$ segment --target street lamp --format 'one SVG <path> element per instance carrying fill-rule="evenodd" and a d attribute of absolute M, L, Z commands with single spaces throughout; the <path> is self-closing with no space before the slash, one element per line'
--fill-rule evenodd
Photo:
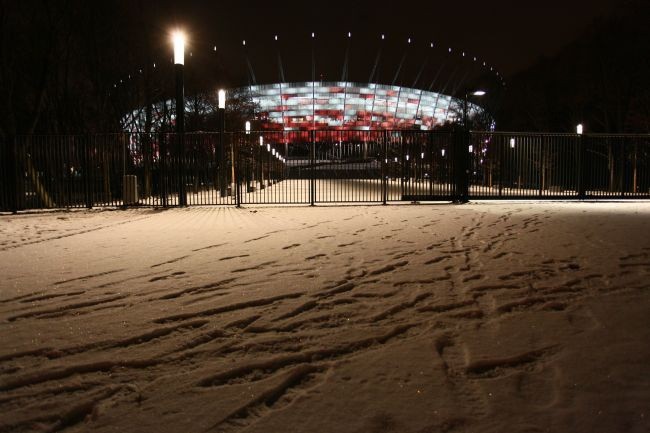
<path fill-rule="evenodd" d="M 582 124 L 578 124 L 576 128 L 576 132 L 578 135 L 582 135 L 583 133 L 583 129 L 584 129 Z"/>
<path fill-rule="evenodd" d="M 179 206 L 185 206 L 187 201 L 185 190 L 184 171 L 184 141 L 182 135 L 184 132 L 185 108 L 184 97 L 184 52 L 186 40 L 185 34 L 181 31 L 176 30 L 172 34 L 172 40 L 174 55 L 174 60 L 176 88 L 176 123 L 177 145 L 178 168 L 179 184 Z"/>
<path fill-rule="evenodd" d="M 466 91 L 464 96 L 463 107 L 463 124 L 466 130 L 469 131 L 468 118 L 468 101 L 471 96 L 480 97 L 484 96 L 487 92 L 480 89 L 472 91 Z"/>
<path fill-rule="evenodd" d="M 251 130 L 251 125 L 250 121 L 246 121 L 245 124 L 245 130 L 247 135 L 249 135 Z"/>
<path fill-rule="evenodd" d="M 221 89 L 218 92 L 218 112 L 219 140 L 219 146 L 218 157 L 220 198 L 227 195 L 226 178 L 227 180 L 225 162 L 225 146 L 224 142 L 225 130 L 225 116 L 226 94 L 225 90 Z"/>
<path fill-rule="evenodd" d="M 172 40 L 174 51 L 174 64 L 180 65 L 184 65 L 184 50 L 186 38 L 183 32 L 179 31 L 172 32 Z"/>
<path fill-rule="evenodd" d="M 456 184 L 456 189 L 457 197 L 453 202 L 464 203 L 468 202 L 469 184 L 470 162 L 471 154 L 473 154 L 474 149 L 473 145 L 469 144 L 468 147 L 468 154 L 464 154 L 460 151 L 455 158 L 458 158 L 455 170 Z M 481 89 L 472 90 L 468 90 L 465 92 L 463 102 L 463 136 L 466 143 L 470 142 L 470 131 L 468 107 L 468 101 L 470 97 L 480 97 L 486 95 L 486 91 Z"/>
<path fill-rule="evenodd" d="M 264 180 L 264 174 L 262 156 L 262 151 L 264 144 L 264 138 L 261 134 L 259 137 L 259 146 L 260 146 L 257 153 L 258 155 L 257 159 L 258 159 L 259 170 L 260 190 L 265 189 Z"/>

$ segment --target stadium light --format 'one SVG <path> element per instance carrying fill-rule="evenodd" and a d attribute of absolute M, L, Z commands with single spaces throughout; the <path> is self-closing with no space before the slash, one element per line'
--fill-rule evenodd
<path fill-rule="evenodd" d="M 582 124 L 578 124 L 576 128 L 576 131 L 578 135 L 582 135 L 583 133 L 583 129 L 584 129 Z"/>
<path fill-rule="evenodd" d="M 184 65 L 184 52 L 186 39 L 185 34 L 181 31 L 177 30 L 172 33 L 172 40 L 174 52 L 174 64 L 179 65 Z"/>

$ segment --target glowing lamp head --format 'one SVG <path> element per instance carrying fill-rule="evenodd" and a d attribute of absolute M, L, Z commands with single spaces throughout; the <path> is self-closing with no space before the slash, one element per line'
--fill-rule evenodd
<path fill-rule="evenodd" d="M 259 139 L 259 145 L 262 146 L 263 146 L 264 142 L 264 140 L 263 136 L 260 136 Z"/>
<path fill-rule="evenodd" d="M 273 156 L 277 155 L 276 154 L 276 150 L 275 149 L 271 149 L 273 150 L 271 151 Z"/>
<path fill-rule="evenodd" d="M 473 149 L 473 145 L 469 145 L 468 147 L 468 151 L 471 153 L 473 153 L 474 147 Z"/>
<path fill-rule="evenodd" d="M 516 143 L 515 138 L 511 138 L 510 141 L 510 147 L 513 148 L 514 148 Z"/>
<path fill-rule="evenodd" d="M 271 150 L 270 144 L 267 144 L 267 152 L 270 152 Z"/>
<path fill-rule="evenodd" d="M 471 93 L 473 94 L 471 95 L 476 96 L 484 96 L 486 93 L 486 91 L 482 90 L 477 90 Z"/>
<path fill-rule="evenodd" d="M 174 51 L 174 64 L 183 65 L 184 63 L 184 51 L 186 40 L 185 34 L 180 31 L 175 31 L 172 35 L 172 40 Z"/>
<path fill-rule="evenodd" d="M 226 94 L 225 90 L 221 89 L 218 92 L 218 108 L 221 109 L 225 109 L 226 99 Z"/>
<path fill-rule="evenodd" d="M 246 134 L 250 134 L 251 126 L 250 121 L 246 121 L 245 124 L 245 128 Z"/>
<path fill-rule="evenodd" d="M 445 154 L 445 149 L 442 149 L 441 152 L 441 154 L 444 158 Z"/>
<path fill-rule="evenodd" d="M 576 128 L 576 131 L 578 135 L 582 135 L 584 129 L 582 124 L 578 124 Z"/>

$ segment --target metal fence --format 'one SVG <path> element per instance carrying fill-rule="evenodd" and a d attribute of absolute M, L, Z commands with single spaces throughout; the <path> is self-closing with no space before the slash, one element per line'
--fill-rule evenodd
<path fill-rule="evenodd" d="M 145 206 L 336 203 L 484 199 L 608 199 L 650 198 L 650 135 L 590 135 L 526 133 L 400 131 L 299 131 L 215 133 L 157 134 L 134 133 L 46 136 L 35 135 L 6 138 L 0 144 L 0 211 L 29 209 L 141 205 Z"/>

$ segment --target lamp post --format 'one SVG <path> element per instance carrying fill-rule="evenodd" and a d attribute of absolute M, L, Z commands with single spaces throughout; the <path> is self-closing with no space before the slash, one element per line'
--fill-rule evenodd
<path fill-rule="evenodd" d="M 264 144 L 264 138 L 261 134 L 259 138 L 258 158 L 259 172 L 260 186 L 260 190 L 261 190 L 265 189 L 264 178 L 264 174 L 262 156 L 262 152 Z"/>
<path fill-rule="evenodd" d="M 250 121 L 245 121 L 246 141 L 246 146 L 249 150 L 249 154 L 246 165 L 247 168 L 245 173 L 246 177 L 247 191 L 248 193 L 256 191 L 255 179 L 256 173 L 255 168 L 251 169 L 251 165 L 254 159 L 253 154 L 254 147 L 250 140 L 251 125 Z"/>
<path fill-rule="evenodd" d="M 583 135 L 584 129 L 583 124 L 578 124 L 576 127 L 577 140 L 578 144 L 578 185 L 577 189 L 578 195 L 578 199 L 584 199 L 586 196 L 586 181 L 585 176 L 586 172 L 585 168 L 586 160 L 586 149 L 585 144 L 587 143 L 583 139 Z"/>
<path fill-rule="evenodd" d="M 219 137 L 218 161 L 220 195 L 221 199 L 227 195 L 226 180 L 226 171 L 224 143 L 225 127 L 225 115 L 226 95 L 225 90 L 221 89 L 218 92 L 218 115 Z"/>
<path fill-rule="evenodd" d="M 187 206 L 187 198 L 185 189 L 184 168 L 184 141 L 183 136 L 185 127 L 184 123 L 185 117 L 184 86 L 184 60 L 185 36 L 183 32 L 179 31 L 175 31 L 172 35 L 172 40 L 174 52 L 176 95 L 176 128 L 178 171 L 179 206 Z"/>
<path fill-rule="evenodd" d="M 463 138 L 459 150 L 456 154 L 457 167 L 456 178 L 457 197 L 454 201 L 458 203 L 464 203 L 468 202 L 469 190 L 469 154 L 473 153 L 473 146 L 469 144 L 470 138 L 470 133 L 468 101 L 470 97 L 480 97 L 485 95 L 486 91 L 478 89 L 472 91 L 468 90 L 465 92 L 463 102 Z M 468 153 L 465 153 L 463 146 L 467 146 Z"/>

